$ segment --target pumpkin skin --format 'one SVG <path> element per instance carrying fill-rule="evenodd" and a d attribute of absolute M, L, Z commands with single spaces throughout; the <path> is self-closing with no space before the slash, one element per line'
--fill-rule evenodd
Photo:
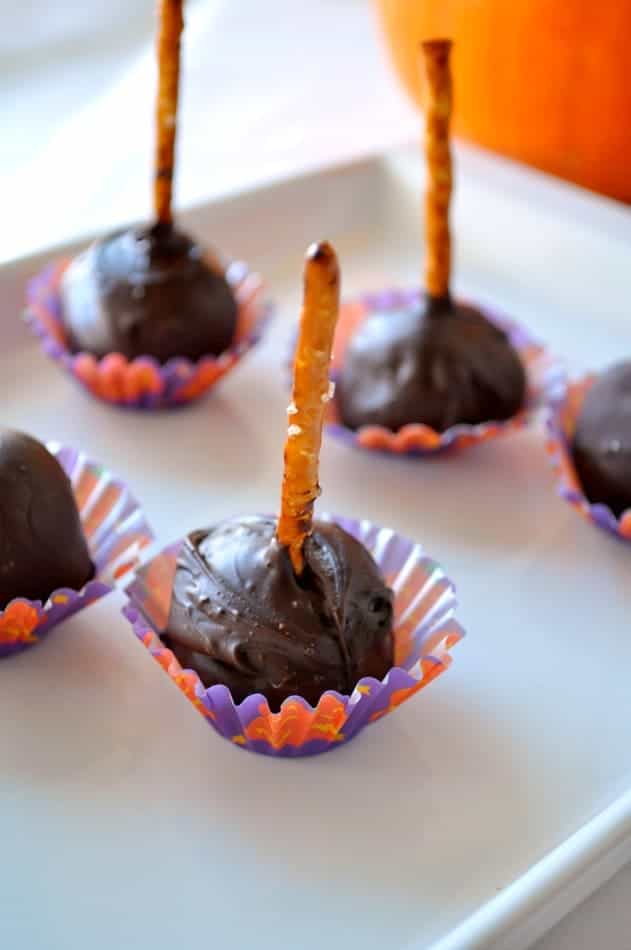
<path fill-rule="evenodd" d="M 395 66 L 406 89 L 417 103 L 421 103 L 418 42 L 433 36 L 449 36 L 455 40 L 452 56 L 455 93 L 454 131 L 465 139 L 622 201 L 631 202 L 631 77 L 628 48 L 631 38 L 631 0 L 380 0 L 376 0 L 379 16 Z"/>

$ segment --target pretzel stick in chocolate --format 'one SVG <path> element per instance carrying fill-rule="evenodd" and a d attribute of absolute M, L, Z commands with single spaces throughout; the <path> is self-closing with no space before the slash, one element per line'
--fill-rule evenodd
<path fill-rule="evenodd" d="M 320 492 L 318 479 L 319 457 L 326 405 L 330 397 L 329 365 L 339 308 L 339 270 L 336 254 L 330 244 L 324 242 L 312 245 L 307 251 L 304 274 L 304 292 L 299 334 L 294 363 L 292 398 L 288 411 L 288 430 L 285 446 L 281 509 L 277 531 L 279 543 L 288 549 L 295 572 L 300 575 L 304 567 L 303 544 L 312 530 L 313 505 Z"/>
<path fill-rule="evenodd" d="M 452 42 L 446 39 L 427 40 L 421 44 L 422 66 L 425 94 L 425 152 L 427 167 L 427 184 L 425 198 L 425 238 L 426 244 L 425 289 L 429 296 L 438 299 L 448 297 L 451 260 L 451 242 L 449 226 L 449 210 L 452 187 L 452 166 L 450 150 L 449 128 L 452 109 L 452 82 L 449 61 Z"/>
<path fill-rule="evenodd" d="M 156 105 L 156 145 L 154 171 L 154 210 L 158 223 L 169 224 L 173 221 L 171 208 L 179 80 L 180 52 L 180 39 L 183 27 L 182 0 L 159 0 L 158 19 L 157 55 L 158 63 L 158 93 Z"/>

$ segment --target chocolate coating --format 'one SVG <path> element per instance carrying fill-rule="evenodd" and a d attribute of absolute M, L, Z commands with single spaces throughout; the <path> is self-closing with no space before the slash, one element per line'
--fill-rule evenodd
<path fill-rule="evenodd" d="M 152 227 L 118 232 L 95 243 L 73 262 L 64 275 L 61 288 L 63 319 L 68 332 L 69 346 L 73 352 L 86 351 L 99 358 L 111 352 L 120 353 L 130 359 L 147 354 L 163 364 L 174 356 L 196 360 L 205 355 L 218 355 L 230 346 L 235 334 L 237 319 L 237 304 L 233 293 L 218 265 L 212 266 L 204 258 L 201 248 L 186 235 L 165 224 Z"/>
<path fill-rule="evenodd" d="M 15 597 L 44 601 L 58 588 L 66 587 L 78 590 L 93 576 L 94 572 L 69 479 L 59 463 L 40 442 L 23 433 L 7 429 L 0 429 L 0 609 Z"/>
<path fill-rule="evenodd" d="M 167 633 L 163 638 L 185 668 L 195 669 L 205 685 L 223 684 L 230 688 L 236 703 L 253 693 L 263 693 L 274 711 L 290 695 L 300 695 L 315 706 L 323 692 L 330 689 L 349 695 L 362 675 L 382 678 L 393 664 L 393 596 L 368 551 L 354 538 L 337 525 L 317 521 L 304 549 L 306 566 L 300 577 L 295 576 L 288 553 L 275 541 L 276 519 L 252 516 L 228 520 L 211 529 L 194 532 L 186 539 L 178 561 Z"/>
<path fill-rule="evenodd" d="M 381 425 L 395 432 L 409 423 L 423 423 L 442 433 L 455 424 L 506 420 L 516 414 L 524 403 L 526 387 L 525 372 L 519 356 L 503 331 L 488 320 L 476 309 L 447 300 L 424 298 L 420 306 L 372 315 L 363 322 L 349 342 L 337 390 L 337 402 L 342 422 L 352 430 L 367 425 Z"/>
<path fill-rule="evenodd" d="M 631 360 L 615 365 L 598 377 L 586 395 L 578 417 L 572 447 L 572 452 L 578 475 L 584 491 L 590 502 L 607 504 L 618 517 L 631 506 Z"/>

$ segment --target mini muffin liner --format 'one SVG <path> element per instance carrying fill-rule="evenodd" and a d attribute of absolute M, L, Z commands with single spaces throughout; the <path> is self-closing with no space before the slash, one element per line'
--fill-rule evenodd
<path fill-rule="evenodd" d="M 138 638 L 168 675 L 216 732 L 239 747 L 267 756 L 292 757 L 318 754 L 349 742 L 365 727 L 380 719 L 430 683 L 451 664 L 450 651 L 465 634 L 454 616 L 456 603 L 454 586 L 437 563 L 425 554 L 420 546 L 390 530 L 368 522 L 323 515 L 322 520 L 334 521 L 364 544 L 373 556 L 395 594 L 395 665 L 381 681 L 368 677 L 361 679 L 349 697 L 334 691 L 325 692 L 315 708 L 297 695 L 285 700 L 278 713 L 272 713 L 265 698 L 259 694 L 250 695 L 237 706 L 226 686 L 216 685 L 206 689 L 195 672 L 181 667 L 174 655 L 161 641 L 159 635 L 165 631 L 177 558 L 182 541 L 169 546 L 139 570 L 127 591 L 129 601 L 123 611 Z"/>
<path fill-rule="evenodd" d="M 8 657 L 38 643 L 55 625 L 93 603 L 111 591 L 117 582 L 137 565 L 140 552 L 154 537 L 140 507 L 124 483 L 77 450 L 54 443 L 48 443 L 47 448 L 57 458 L 69 477 L 80 514 L 81 522 L 95 568 L 95 577 L 80 590 L 65 588 L 55 590 L 45 603 L 18 597 L 10 602 L 0 613 L 0 658 Z M 60 546 L 65 539 L 59 538 Z"/>
<path fill-rule="evenodd" d="M 508 334 L 510 342 L 517 351 L 524 365 L 527 376 L 527 390 L 524 408 L 511 419 L 504 421 L 490 421 L 475 425 L 463 424 L 452 426 L 441 434 L 425 424 L 408 424 L 396 432 L 382 426 L 364 426 L 355 432 L 341 423 L 335 398 L 330 401 L 328 408 L 328 431 L 348 444 L 371 450 L 410 456 L 429 456 L 451 449 L 463 449 L 524 428 L 553 399 L 558 397 L 564 386 L 565 375 L 561 364 L 520 325 L 499 314 L 485 309 L 485 316 Z M 420 303 L 423 293 L 420 289 L 403 290 L 389 289 L 378 293 L 367 294 L 342 306 L 338 323 L 332 365 L 332 380 L 336 382 L 342 368 L 349 339 L 364 319 L 374 312 L 394 311 L 403 307 L 414 307 Z"/>
<path fill-rule="evenodd" d="M 631 542 L 631 508 L 618 518 L 606 504 L 590 503 L 583 490 L 574 463 L 571 448 L 577 420 L 586 395 L 597 376 L 589 375 L 579 380 L 568 383 L 565 397 L 552 403 L 547 421 L 548 435 L 547 449 L 557 478 L 559 494 L 580 514 L 598 527 L 626 542 Z"/>
<path fill-rule="evenodd" d="M 162 365 L 152 357 L 144 356 L 129 360 L 119 353 L 111 353 L 100 359 L 86 352 L 74 354 L 68 348 L 66 331 L 63 323 L 60 286 L 63 275 L 71 261 L 67 258 L 49 265 L 28 284 L 25 321 L 41 341 L 44 351 L 96 398 L 116 406 L 151 410 L 180 406 L 199 398 L 225 376 L 260 339 L 271 316 L 271 304 L 264 300 L 263 280 L 240 262 L 233 262 L 226 269 L 225 276 L 232 288 L 238 303 L 237 331 L 233 344 L 219 356 L 206 356 L 195 362 L 182 358 L 175 358 Z"/>

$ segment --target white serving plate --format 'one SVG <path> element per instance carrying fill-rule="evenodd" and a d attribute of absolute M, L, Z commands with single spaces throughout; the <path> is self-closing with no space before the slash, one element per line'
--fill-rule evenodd
<path fill-rule="evenodd" d="M 421 540 L 457 582 L 466 637 L 449 673 L 343 750 L 310 760 L 282 762 L 244 753 L 217 737 L 149 659 L 118 613 L 122 597 L 115 594 L 62 626 L 40 647 L 0 665 L 0 895 L 0 946 L 20 950 L 110 950 L 114 947 L 169 948 L 187 943 L 264 950 L 280 947 L 453 950 L 526 947 L 631 857 L 631 584 L 631 550 L 585 523 L 556 496 L 539 429 L 477 448 L 455 458 L 422 461 L 367 454 L 327 439 L 322 456 L 323 507 L 390 525 Z M 87 398 L 46 359 L 18 321 L 25 277 L 40 261 L 19 261 L 1 274 L 0 404 L 2 421 L 81 446 L 126 479 L 143 502 L 161 542 L 239 510 L 270 510 L 279 497 L 286 396 L 279 370 L 299 307 L 302 252 L 314 237 L 333 238 L 342 258 L 345 293 L 417 281 L 420 271 L 420 164 L 413 150 L 216 202 L 189 215 L 189 224 L 230 253 L 242 255 L 266 274 L 280 314 L 264 343 L 205 401 L 179 412 L 151 415 L 117 411 Z M 455 225 L 458 241 L 456 289 L 526 321 L 577 369 L 600 366 L 631 350 L 631 213 L 618 206 L 471 150 L 460 150 Z"/>

